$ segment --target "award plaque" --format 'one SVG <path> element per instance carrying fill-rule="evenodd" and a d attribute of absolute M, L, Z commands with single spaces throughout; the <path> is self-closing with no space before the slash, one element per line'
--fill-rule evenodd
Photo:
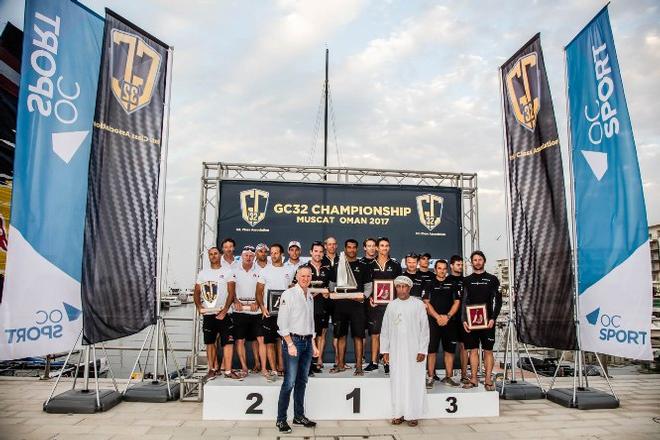
<path fill-rule="evenodd" d="M 487 308 L 486 304 L 479 304 L 477 305 L 472 305 L 466 306 L 467 321 L 467 325 L 470 330 L 488 329 Z"/>
<path fill-rule="evenodd" d="M 208 281 L 201 284 L 201 298 L 202 302 L 201 313 L 205 315 L 214 315 L 218 313 L 223 309 L 222 305 L 218 305 L 218 284 L 213 281 Z"/>
<path fill-rule="evenodd" d="M 275 315 L 278 313 L 280 305 L 280 301 L 282 294 L 284 290 L 269 289 L 267 292 L 267 309 L 270 315 Z"/>
<path fill-rule="evenodd" d="M 391 302 L 394 298 L 394 285 L 393 280 L 373 280 L 373 286 L 374 304 L 387 304 Z"/>

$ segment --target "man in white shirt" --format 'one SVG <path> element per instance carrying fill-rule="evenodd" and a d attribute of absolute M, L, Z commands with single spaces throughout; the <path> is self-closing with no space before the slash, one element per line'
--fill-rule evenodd
<path fill-rule="evenodd" d="M 220 247 L 222 253 L 222 257 L 220 261 L 220 265 L 224 268 L 228 268 L 232 270 L 236 270 L 239 266 L 239 262 L 235 259 L 234 254 L 236 244 L 234 240 L 228 237 L 222 240 Z"/>
<path fill-rule="evenodd" d="M 283 338 L 284 361 L 286 366 L 284 380 L 281 387 L 278 402 L 278 412 L 276 425 L 280 433 L 288 433 L 292 431 L 287 421 L 287 415 L 292 389 L 294 392 L 294 413 L 293 424 L 308 427 L 313 427 L 317 424 L 304 416 L 304 402 L 305 392 L 312 356 L 319 357 L 319 352 L 314 339 L 314 300 L 308 289 L 312 279 L 312 269 L 307 266 L 300 266 L 296 273 L 297 284 L 283 292 L 281 299 L 277 322 L 279 328 L 278 332 Z"/>
<path fill-rule="evenodd" d="M 257 266 L 257 270 L 261 270 L 265 268 L 269 264 L 268 260 L 269 248 L 265 243 L 260 243 L 256 246 L 255 261 Z"/>
<path fill-rule="evenodd" d="M 283 361 L 277 362 L 276 360 L 279 335 L 277 332 L 277 312 L 271 316 L 268 310 L 268 303 L 271 291 L 277 291 L 282 292 L 287 289 L 292 283 L 293 276 L 289 269 L 282 263 L 283 246 L 278 243 L 273 243 L 270 248 L 271 264 L 260 271 L 256 291 L 257 301 L 261 308 L 263 319 L 262 319 L 264 342 L 266 345 L 267 359 L 271 368 L 271 375 L 276 375 L 280 372 L 283 372 Z M 282 354 L 280 349 L 279 354 L 280 360 Z"/>
<path fill-rule="evenodd" d="M 210 263 L 210 268 L 203 269 L 197 275 L 193 298 L 198 312 L 203 316 L 203 336 L 206 347 L 208 366 L 208 372 L 204 379 L 211 380 L 218 374 L 217 341 L 219 335 L 223 353 L 223 368 L 225 376 L 234 379 L 240 379 L 231 369 L 234 341 L 232 320 L 229 312 L 235 293 L 235 278 L 231 270 L 221 267 L 220 262 L 221 256 L 217 247 L 213 247 L 208 250 L 208 256 Z"/>
<path fill-rule="evenodd" d="M 259 274 L 258 268 L 254 263 L 254 246 L 245 246 L 241 255 L 241 264 L 234 274 L 236 278 L 236 296 L 233 303 L 234 311 L 234 333 L 236 349 L 242 369 L 242 376 L 247 376 L 248 370 L 245 346 L 245 340 L 253 338 L 257 339 L 261 371 L 265 378 L 270 381 L 275 379 L 266 371 L 266 349 L 264 344 L 263 329 L 261 318 L 261 311 L 256 299 L 256 290 Z"/>
<path fill-rule="evenodd" d="M 283 264 L 290 270 L 292 278 L 293 278 L 297 269 L 302 263 L 300 259 L 301 251 L 301 246 L 299 241 L 289 241 L 288 247 L 288 251 L 289 259 Z"/>

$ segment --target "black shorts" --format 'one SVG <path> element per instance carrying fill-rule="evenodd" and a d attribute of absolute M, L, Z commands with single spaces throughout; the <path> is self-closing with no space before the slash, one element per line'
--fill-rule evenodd
<path fill-rule="evenodd" d="M 483 350 L 492 351 L 495 343 L 495 327 L 489 329 L 473 330 L 468 333 L 466 332 L 463 339 L 464 345 L 467 350 L 479 348 L 480 344 Z"/>
<path fill-rule="evenodd" d="M 256 339 L 256 337 L 263 336 L 262 318 L 261 314 L 257 314 L 233 313 L 234 333 L 234 338 L 237 340 L 243 340 L 247 339 L 249 341 Z"/>
<path fill-rule="evenodd" d="M 227 314 L 223 320 L 216 319 L 216 315 L 204 315 L 202 328 L 203 332 L 203 340 L 205 345 L 215 344 L 219 334 L 221 346 L 223 346 L 234 343 L 232 316 Z"/>
<path fill-rule="evenodd" d="M 336 338 L 347 336 L 349 327 L 352 338 L 358 337 L 363 338 L 365 334 L 367 321 L 363 303 L 348 299 L 342 299 L 340 300 L 335 300 L 334 313 L 332 320 L 333 322 L 333 337 Z"/>
<path fill-rule="evenodd" d="M 442 352 L 455 353 L 457 345 L 458 321 L 450 320 L 446 326 L 439 326 L 436 320 L 430 317 L 429 318 L 430 340 L 428 350 L 429 353 L 437 353 L 439 348 L 440 343 L 442 343 Z"/>
<path fill-rule="evenodd" d="M 379 335 L 381 331 L 382 323 L 385 312 L 387 305 L 377 305 L 375 308 L 368 304 L 367 309 L 367 324 L 369 335 Z"/>
<path fill-rule="evenodd" d="M 323 330 L 328 328 L 329 324 L 329 318 L 328 314 L 324 313 L 320 313 L 322 314 L 315 314 L 314 317 L 315 332 L 317 336 L 321 336 Z"/>
<path fill-rule="evenodd" d="M 263 334 L 264 338 L 264 343 L 268 344 L 272 344 L 276 343 L 277 338 L 279 338 L 277 320 L 277 315 L 273 315 L 262 319 Z"/>

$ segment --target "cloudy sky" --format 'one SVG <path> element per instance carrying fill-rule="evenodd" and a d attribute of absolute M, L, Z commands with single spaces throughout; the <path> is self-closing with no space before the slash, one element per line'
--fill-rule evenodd
<path fill-rule="evenodd" d="M 314 149 L 315 127 L 321 95 L 326 44 L 330 51 L 331 90 L 337 141 L 331 135 L 330 164 L 348 166 L 478 173 L 481 235 L 481 248 L 494 260 L 505 256 L 505 225 L 498 67 L 535 33 L 540 31 L 564 156 L 567 150 L 565 112 L 563 47 L 605 3 L 601 0 L 547 1 L 381 1 L 351 0 L 246 2 L 242 1 L 192 0 L 82 0 L 85 4 L 101 14 L 105 5 L 175 47 L 165 242 L 171 256 L 169 280 L 187 287 L 194 276 L 201 163 L 207 161 L 290 164 L 322 164 L 322 147 L 318 139 Z M 610 7 L 610 15 L 639 154 L 650 223 L 660 223 L 660 139 L 658 98 L 660 94 L 660 4 L 655 0 L 614 0 Z M 7 20 L 22 28 L 23 0 L 0 0 L 0 26 Z"/>

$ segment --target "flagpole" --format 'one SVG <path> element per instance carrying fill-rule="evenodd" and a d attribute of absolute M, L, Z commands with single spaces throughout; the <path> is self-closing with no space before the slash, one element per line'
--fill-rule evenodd
<path fill-rule="evenodd" d="M 512 236 L 511 231 L 510 180 L 508 162 L 508 154 L 506 140 L 506 127 L 505 110 L 504 95 L 501 66 L 498 70 L 498 75 L 500 86 L 500 105 L 501 111 L 502 133 L 503 164 L 504 174 L 504 185 L 506 217 L 506 234 L 507 256 L 507 262 L 509 273 L 509 289 L 508 293 L 509 299 L 509 308 L 508 325 L 510 326 L 509 337 L 511 342 L 507 342 L 507 351 L 511 349 L 511 367 L 512 381 L 515 381 L 515 364 L 512 345 L 514 340 L 512 330 L 515 314 L 514 300 L 515 296 L 514 289 L 515 272 L 512 262 L 512 249 L 511 242 Z"/>
<path fill-rule="evenodd" d="M 163 122 L 163 126 L 161 134 L 161 149 L 159 183 L 159 193 L 158 197 L 159 203 L 157 247 L 158 262 L 157 266 L 156 285 L 156 315 L 155 334 L 156 338 L 155 345 L 154 368 L 154 381 L 158 381 L 158 367 L 159 359 L 158 354 L 161 336 L 161 306 L 160 302 L 163 267 L 164 231 L 166 200 L 167 174 L 167 166 L 170 120 L 172 70 L 174 49 L 171 45 L 168 49 L 167 66 L 167 71 L 165 83 L 166 89 L 164 105 L 166 116 Z M 167 370 L 163 374 L 168 375 Z"/>

